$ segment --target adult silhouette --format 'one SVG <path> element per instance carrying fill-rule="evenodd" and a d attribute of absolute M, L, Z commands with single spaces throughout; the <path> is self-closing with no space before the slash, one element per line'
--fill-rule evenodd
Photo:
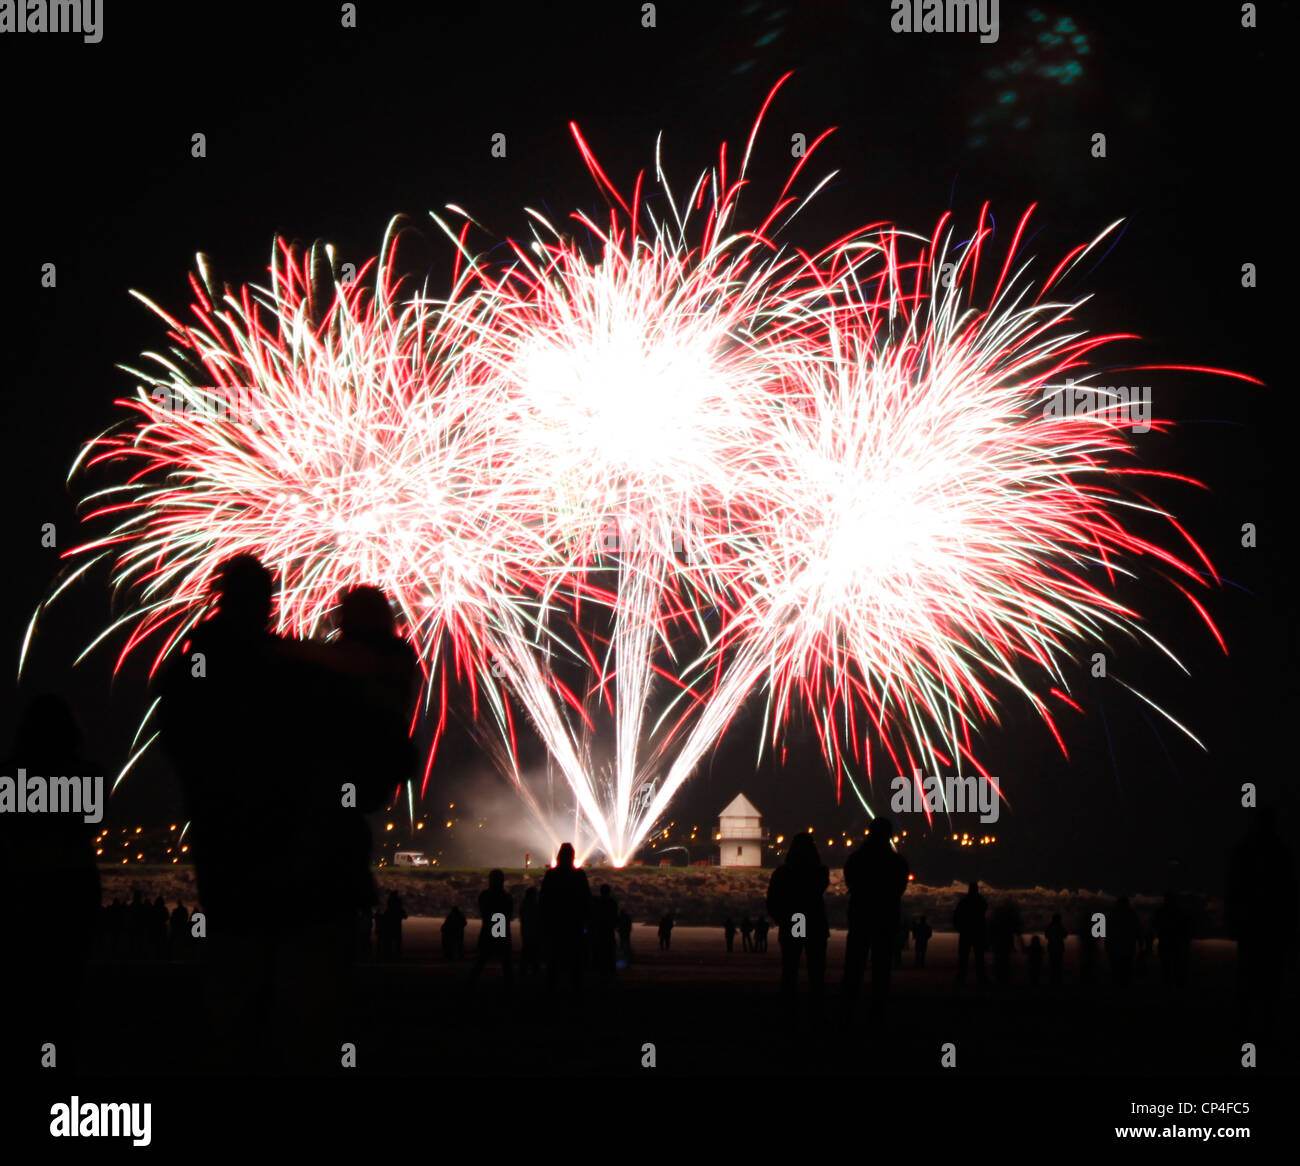
<path fill-rule="evenodd" d="M 753 928 L 753 924 L 747 914 L 742 917 L 740 924 L 740 929 L 742 940 L 742 951 L 747 952 L 753 952 L 753 946 L 752 938 Z"/>
<path fill-rule="evenodd" d="M 988 925 L 989 945 L 992 951 L 995 982 L 1002 988 L 1011 984 L 1011 961 L 1016 941 L 1021 935 L 1023 925 L 1018 906 L 1013 899 L 1000 902 L 993 912 Z"/>
<path fill-rule="evenodd" d="M 458 961 L 464 958 L 464 936 L 468 923 L 466 916 L 457 905 L 453 905 L 442 925 L 440 934 L 443 954 L 449 961 Z"/>
<path fill-rule="evenodd" d="M 625 966 L 631 959 L 630 943 L 633 926 L 633 921 L 631 916 L 624 907 L 618 912 L 617 927 L 617 932 L 620 946 L 621 966 Z"/>
<path fill-rule="evenodd" d="M 672 911 L 668 911 L 661 917 L 658 927 L 659 950 L 670 950 L 671 940 L 672 931 L 675 925 L 675 917 Z"/>
<path fill-rule="evenodd" d="M 566 842 L 560 846 L 555 863 L 543 876 L 540 897 L 543 932 L 547 953 L 547 989 L 552 992 L 560 972 L 567 974 L 575 991 L 581 988 L 585 930 L 591 915 L 591 895 L 586 873 L 575 865 L 575 853 L 573 845 Z"/>
<path fill-rule="evenodd" d="M 342 589 L 333 615 L 337 634 L 328 644 L 285 642 L 288 653 L 308 666 L 304 673 L 327 691 L 308 692 L 320 708 L 335 708 L 340 725 L 331 727 L 330 738 L 345 751 L 335 766 L 355 789 L 354 797 L 340 798 L 336 788 L 321 784 L 321 797 L 303 806 L 301 838 L 332 857 L 315 884 L 317 898 L 345 905 L 358 916 L 379 906 L 379 895 L 370 866 L 373 841 L 366 814 L 381 808 L 395 787 L 412 775 L 417 760 L 409 734 L 418 693 L 419 671 L 415 650 L 397 634 L 392 607 L 382 590 L 365 584 Z"/>
<path fill-rule="evenodd" d="M 384 910 L 377 921 L 380 935 L 380 946 L 379 959 L 400 960 L 402 956 L 403 936 L 403 922 L 407 916 L 400 893 L 394 889 L 388 894 Z"/>
<path fill-rule="evenodd" d="M 163 959 L 167 958 L 169 913 L 163 897 L 160 893 L 152 904 L 150 915 L 149 942 L 150 956 L 155 959 Z"/>
<path fill-rule="evenodd" d="M 783 865 L 774 871 L 769 884 L 766 907 L 776 921 L 782 958 L 782 996 L 791 1015 L 795 1006 L 798 971 L 801 959 L 806 956 L 810 1002 L 814 1021 L 820 1017 L 824 993 L 826 953 L 829 929 L 823 896 L 829 883 L 829 869 L 822 863 L 812 834 L 799 834 L 792 839 Z"/>
<path fill-rule="evenodd" d="M 933 929 L 928 923 L 926 915 L 921 915 L 914 924 L 913 933 L 915 948 L 915 967 L 920 968 L 924 967 L 926 954 L 929 942 L 933 934 Z"/>
<path fill-rule="evenodd" d="M 1028 975 L 1030 985 L 1036 987 L 1041 983 L 1043 962 L 1045 954 L 1041 938 L 1034 934 L 1026 951 Z"/>
<path fill-rule="evenodd" d="M 1045 933 L 1049 978 L 1050 985 L 1060 985 L 1062 981 L 1064 955 L 1067 932 L 1059 913 L 1054 913 Z"/>
<path fill-rule="evenodd" d="M 1151 929 L 1156 941 L 1162 981 L 1165 986 L 1173 988 L 1186 987 L 1192 930 L 1191 919 L 1173 890 L 1168 890 L 1161 905 L 1152 918 Z"/>
<path fill-rule="evenodd" d="M 490 872 L 488 886 L 479 896 L 479 908 L 482 921 L 476 949 L 476 958 L 469 977 L 469 986 L 474 986 L 488 962 L 496 962 L 501 966 L 505 988 L 509 990 L 513 985 L 512 952 L 510 924 L 514 916 L 514 899 L 505 889 L 505 877 L 503 871 L 495 869 Z"/>
<path fill-rule="evenodd" d="M 55 1041 L 61 1069 L 76 1066 L 82 983 L 93 949 L 100 910 L 100 885 L 93 839 L 96 827 L 84 820 L 89 808 L 83 804 L 80 811 L 0 813 L 0 881 L 8 906 L 8 946 L 0 972 L 0 985 L 10 1006 L 3 1045 L 25 1072 L 39 1061 L 41 1043 Z M 100 798 L 108 796 L 102 770 L 84 756 L 81 730 L 72 707 L 60 696 L 42 693 L 31 701 L 20 719 L 3 774 L 17 781 L 23 768 L 29 778 L 99 778 Z M 20 957 L 19 944 L 28 945 Z"/>
<path fill-rule="evenodd" d="M 1126 987 L 1131 981 L 1140 930 L 1140 922 L 1126 896 L 1119 896 L 1107 918 L 1106 949 L 1114 982 L 1117 986 Z"/>
<path fill-rule="evenodd" d="M 1225 894 L 1225 913 L 1229 936 L 1237 941 L 1238 982 L 1243 1018 L 1255 1038 L 1267 1022 L 1279 998 L 1288 958 L 1295 950 L 1298 931 L 1296 870 L 1292 854 L 1277 829 L 1276 812 L 1270 805 L 1254 809 L 1250 829 L 1229 853 Z"/>
<path fill-rule="evenodd" d="M 843 989 L 846 1011 L 851 1015 L 860 991 L 868 959 L 871 963 L 873 1011 L 881 1012 L 887 999 L 897 937 L 902 928 L 901 899 L 907 887 L 909 870 L 907 862 L 892 846 L 893 826 L 887 819 L 877 818 L 871 822 L 866 839 L 849 857 L 844 866 L 844 880 L 849 893 L 848 922 Z"/>
<path fill-rule="evenodd" d="M 736 932 L 736 926 L 729 915 L 724 921 L 723 925 L 724 937 L 726 951 L 730 953 L 734 951 L 734 940 Z"/>
<path fill-rule="evenodd" d="M 979 892 L 979 882 L 972 882 L 966 895 L 958 903 L 953 915 L 953 923 L 958 935 L 958 982 L 964 984 L 972 952 L 975 957 L 976 974 L 978 983 L 986 983 L 985 953 L 987 942 L 987 901 Z"/>
<path fill-rule="evenodd" d="M 184 959 L 187 951 L 189 936 L 188 932 L 189 912 L 179 900 L 169 916 L 169 955 L 172 960 L 179 960 Z"/>
<path fill-rule="evenodd" d="M 1093 923 L 1090 913 L 1081 910 L 1077 917 L 1077 931 L 1080 945 L 1079 954 L 1079 972 L 1081 984 L 1092 984 L 1095 978 L 1098 955 L 1098 944 L 1093 929 Z"/>
<path fill-rule="evenodd" d="M 521 942 L 520 967 L 521 975 L 541 975 L 542 931 L 538 887 L 530 886 L 526 891 L 519 911 Z"/>

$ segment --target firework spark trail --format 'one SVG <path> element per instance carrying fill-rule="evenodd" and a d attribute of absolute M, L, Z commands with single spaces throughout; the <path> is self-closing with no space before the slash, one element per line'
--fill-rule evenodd
<path fill-rule="evenodd" d="M 515 762 L 509 710 L 491 665 L 504 655 L 515 662 L 520 687 L 543 683 L 530 629 L 538 624 L 533 574 L 550 557 L 490 469 L 496 418 L 479 409 L 458 366 L 469 350 L 453 313 L 433 311 L 425 299 L 400 300 L 391 276 L 396 238 L 390 235 L 375 270 L 374 290 L 367 295 L 360 280 L 322 295 L 315 253 L 297 262 L 285 244 L 273 253 L 270 286 L 219 293 L 202 256 L 193 286 L 195 324 L 184 324 L 140 296 L 170 327 L 171 352 L 147 355 L 154 368 L 130 369 L 141 381 L 135 397 L 122 402 L 137 418 L 87 444 L 72 471 L 107 464 L 127 469 L 125 482 L 90 494 L 86 523 L 113 522 L 111 532 L 64 553 L 81 564 L 67 574 L 33 618 L 23 656 L 40 612 L 97 562 L 109 559 L 114 593 L 126 608 L 81 654 L 123 628 L 128 632 L 116 666 L 153 637 L 159 641 L 150 674 L 209 611 L 211 576 L 219 563 L 238 552 L 253 552 L 279 576 L 278 627 L 300 637 L 321 634 L 341 588 L 365 582 L 379 585 L 399 605 L 399 625 L 417 643 L 426 674 L 426 706 L 438 699 L 438 734 L 446 721 L 446 683 L 434 670 L 448 644 L 454 670 L 487 705 L 507 747 L 502 768 L 526 797 Z"/>
<path fill-rule="evenodd" d="M 744 168 L 728 182 L 724 147 L 719 163 L 679 205 L 658 164 L 655 174 L 671 216 L 658 220 L 641 201 L 641 179 L 630 205 L 614 188 L 574 126 L 574 134 L 594 176 L 614 199 L 608 230 L 575 214 L 602 247 L 601 262 L 593 262 L 539 214 L 531 245 L 513 244 L 515 263 L 504 273 L 490 272 L 466 252 L 467 267 L 481 274 L 482 289 L 455 309 L 480 332 L 473 363 L 476 393 L 500 418 L 497 470 L 530 499 L 544 542 L 560 551 L 549 594 L 575 607 L 585 598 L 608 605 L 614 628 L 602 658 L 587 648 L 596 691 L 608 695 L 615 733 L 611 788 L 545 686 L 511 682 L 613 862 L 626 862 L 645 830 L 633 807 L 646 803 L 678 724 L 655 734 L 646 724 L 661 652 L 674 659 L 673 628 L 683 620 L 701 624 L 700 608 L 724 606 L 725 559 L 702 562 L 696 548 L 719 540 L 734 496 L 735 467 L 745 460 L 779 389 L 781 351 L 805 349 L 812 318 L 804 302 L 818 291 L 807 256 L 782 252 L 767 236 L 775 224 L 786 223 L 807 203 L 786 191 L 756 232 L 734 227 Z M 588 572 L 610 559 L 618 569 L 616 590 L 604 595 L 582 583 Z M 603 542 L 612 530 L 618 548 L 612 556 Z M 459 246 L 464 237 L 437 219 Z"/>
<path fill-rule="evenodd" d="M 804 406 L 773 414 L 766 459 L 754 461 L 747 488 L 756 498 L 741 609 L 695 670 L 734 653 L 705 710 L 680 748 L 646 816 L 660 814 L 755 686 L 765 683 L 769 735 L 775 743 L 797 697 L 813 712 L 826 761 L 839 776 L 847 767 L 838 742 L 845 737 L 871 776 L 870 734 L 856 726 L 860 709 L 900 774 L 911 775 L 922 762 L 938 773 L 961 757 L 987 776 L 973 750 L 971 731 L 998 718 L 992 684 L 1012 686 L 1030 701 L 1065 750 L 1046 702 L 1033 688 L 1027 669 L 1068 691 L 1060 660 L 1071 647 L 1115 631 L 1143 637 L 1178 662 L 1142 625 L 1138 614 L 1086 579 L 1088 571 L 1132 575 L 1126 562 L 1148 557 L 1173 574 L 1199 580 L 1199 572 L 1170 552 L 1130 532 L 1121 521 L 1125 507 L 1165 517 L 1209 571 L 1209 560 L 1171 517 L 1146 499 L 1121 494 L 1122 476 L 1149 472 L 1116 464 L 1133 450 L 1124 432 L 1136 422 L 1100 408 L 1085 415 L 1051 415 L 1044 402 L 1098 345 L 1120 337 L 1090 337 L 1069 325 L 1075 305 L 1042 300 L 1052 282 L 1111 233 L 1113 226 L 1055 270 L 1036 299 L 1011 271 L 1014 241 L 987 311 L 970 308 L 964 282 L 973 283 L 979 246 L 967 249 L 952 279 L 943 279 L 946 247 L 908 267 L 897 265 L 898 234 L 883 235 L 878 247 L 888 264 L 867 288 L 859 285 L 857 261 L 845 261 L 840 301 L 826 313 L 828 350 L 810 354 L 796 374 Z M 1223 644 L 1203 607 L 1174 579 L 1176 585 Z M 1188 729 L 1137 693 L 1189 736 Z"/>
<path fill-rule="evenodd" d="M 297 264 L 286 247 L 273 256 L 270 288 L 219 293 L 201 261 L 191 326 L 148 304 L 170 327 L 172 351 L 149 355 L 131 424 L 91 441 L 74 467 L 128 467 L 127 480 L 92 495 L 91 521 L 115 523 L 109 534 L 66 552 L 76 563 L 43 607 L 103 558 L 127 607 L 87 649 L 125 630 L 120 659 L 156 639 L 152 671 L 205 615 L 212 570 L 229 555 L 250 550 L 280 574 L 279 626 L 301 636 L 319 634 L 342 586 L 370 581 L 394 597 L 426 668 L 426 710 L 437 706 L 436 746 L 446 721 L 448 673 L 468 685 L 474 718 L 492 721 L 489 752 L 549 834 L 549 822 L 518 770 L 511 697 L 520 703 L 564 778 L 593 840 L 615 864 L 625 863 L 751 694 L 765 698 L 764 749 L 801 704 L 811 710 L 837 783 L 853 764 L 873 773 L 873 738 L 903 774 L 964 759 L 981 771 L 972 735 L 997 719 L 996 689 L 1021 692 L 1061 741 L 1042 689 L 1071 705 L 1061 664 L 1068 649 L 1114 632 L 1143 636 L 1173 659 L 1130 609 L 1090 579 L 1132 574 L 1137 560 L 1153 560 L 1214 628 L 1178 574 L 1202 582 L 1198 570 L 1124 526 L 1130 510 L 1167 519 L 1213 578 L 1209 561 L 1166 512 L 1127 488 L 1133 468 L 1123 419 L 1046 414 L 1042 399 L 1068 372 L 1079 387 L 1092 350 L 1121 336 L 1089 336 L 1070 322 L 1080 305 L 1044 297 L 1115 228 L 1068 254 L 1035 295 L 1016 259 L 1028 215 L 1015 232 L 986 308 L 973 307 L 986 224 L 956 250 L 942 220 L 913 263 L 898 258 L 913 237 L 865 226 L 810 255 L 773 242 L 833 174 L 803 197 L 789 194 L 812 150 L 796 165 L 775 205 L 753 231 L 738 227 L 738 199 L 766 104 L 730 177 L 725 152 L 679 203 L 656 156 L 655 178 L 668 215 L 619 194 L 574 126 L 580 152 L 611 202 L 608 228 L 575 214 L 602 249 L 596 263 L 542 216 L 504 267 L 473 256 L 461 229 L 433 216 L 455 243 L 456 267 L 446 299 L 400 298 L 387 237 L 368 293 L 357 283 L 323 291 L 315 259 Z M 555 665 L 561 655 L 590 668 L 587 692 L 566 688 Z M 611 763 L 594 757 L 595 718 L 609 714 L 614 730 Z M 601 610 L 612 631 L 583 634 L 583 606 Z M 679 690 L 657 719 L 650 712 L 661 677 Z M 212 408 L 233 394 L 234 412 Z"/>

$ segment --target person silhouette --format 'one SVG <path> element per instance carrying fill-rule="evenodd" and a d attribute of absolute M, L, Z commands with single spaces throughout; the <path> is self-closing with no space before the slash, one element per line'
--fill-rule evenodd
<path fill-rule="evenodd" d="M 1028 976 L 1031 986 L 1037 987 L 1041 984 L 1043 961 L 1045 952 L 1040 937 L 1034 934 L 1026 951 Z"/>
<path fill-rule="evenodd" d="M 133 892 L 131 904 L 128 909 L 128 950 L 132 960 L 142 960 L 147 952 L 151 912 L 150 905 L 144 900 L 142 891 L 138 887 Z"/>
<path fill-rule="evenodd" d="M 675 924 L 673 912 L 669 911 L 662 916 L 658 926 L 659 949 L 665 951 L 670 949 L 672 931 Z"/>
<path fill-rule="evenodd" d="M 740 929 L 742 940 L 742 952 L 753 952 L 753 946 L 752 936 L 753 930 L 753 924 L 747 914 L 742 917 L 740 924 Z"/>
<path fill-rule="evenodd" d="M 122 951 L 123 939 L 126 928 L 126 918 L 127 908 L 121 899 L 115 896 L 112 902 L 106 909 L 107 918 L 106 923 L 108 945 L 110 955 L 114 958 L 120 958 Z"/>
<path fill-rule="evenodd" d="M 189 914 L 182 902 L 178 901 L 169 918 L 169 957 L 173 960 L 183 960 L 186 955 L 189 936 L 188 932 Z"/>
<path fill-rule="evenodd" d="M 734 940 L 736 932 L 736 926 L 732 919 L 728 915 L 723 922 L 724 939 L 727 953 L 734 952 Z"/>
<path fill-rule="evenodd" d="M 1191 937 L 1191 920 L 1179 902 L 1177 894 L 1172 890 L 1167 890 L 1161 905 L 1153 916 L 1151 928 L 1157 943 L 1157 955 L 1160 963 L 1162 982 L 1166 987 L 1181 988 L 1186 986 Z"/>
<path fill-rule="evenodd" d="M 498 962 L 502 968 L 504 988 L 508 992 L 513 986 L 512 949 L 509 927 L 514 915 L 514 899 L 505 889 L 505 875 L 499 868 L 490 871 L 488 887 L 479 895 L 479 908 L 482 921 L 476 949 L 476 958 L 469 976 L 468 985 L 473 988 L 488 961 Z"/>
<path fill-rule="evenodd" d="M 920 968 L 925 967 L 925 957 L 929 942 L 933 934 L 933 928 L 929 925 L 925 915 L 921 915 L 914 926 L 913 934 L 915 945 L 915 967 Z"/>
<path fill-rule="evenodd" d="M 410 643 L 398 635 L 392 606 L 382 590 L 374 586 L 360 585 L 344 589 L 339 596 L 336 617 L 339 636 L 331 645 L 330 664 L 359 681 L 369 703 L 376 709 L 401 722 L 409 722 L 418 704 L 420 675 L 418 657 Z"/>
<path fill-rule="evenodd" d="M 1049 975 L 1049 983 L 1054 986 L 1059 986 L 1062 982 L 1062 976 L 1065 946 L 1067 932 L 1059 913 L 1054 913 L 1045 933 Z"/>
<path fill-rule="evenodd" d="M 911 928 L 911 920 L 900 914 L 898 926 L 896 930 L 893 957 L 893 966 L 901 969 L 903 962 L 903 956 L 907 946 Z"/>
<path fill-rule="evenodd" d="M 1116 901 L 1107 919 L 1106 949 L 1114 983 L 1118 986 L 1125 987 L 1131 982 L 1133 967 L 1140 928 L 1140 923 L 1126 896 L 1120 896 Z"/>
<path fill-rule="evenodd" d="M 416 653 L 409 643 L 397 635 L 393 609 L 382 589 L 362 584 L 341 590 L 333 616 L 338 636 L 324 646 L 313 643 L 293 645 L 296 654 L 321 668 L 346 697 L 353 737 L 364 738 L 369 748 L 383 751 L 378 759 L 379 772 L 389 776 L 382 790 L 367 778 L 360 805 L 329 806 L 316 825 L 315 840 L 339 859 L 339 880 L 323 892 L 352 905 L 359 928 L 379 905 L 379 892 L 369 863 L 374 840 L 365 813 L 379 808 L 391 790 L 412 774 L 417 760 L 409 733 L 416 706 L 420 674 Z M 356 771 L 369 773 L 370 757 Z"/>
<path fill-rule="evenodd" d="M 1080 983 L 1085 984 L 1092 984 L 1095 978 L 1098 953 L 1097 937 L 1094 935 L 1091 917 L 1086 911 L 1081 910 L 1077 917 L 1078 938 L 1080 942 L 1079 961 Z"/>
<path fill-rule="evenodd" d="M 464 935 L 468 924 L 468 920 L 457 904 L 453 905 L 440 930 L 443 954 L 450 961 L 461 961 L 464 957 Z"/>
<path fill-rule="evenodd" d="M 766 908 L 776 921 L 782 960 L 781 992 L 789 1016 L 792 1020 L 797 1002 L 797 979 L 800 959 L 806 957 L 811 1013 L 814 1023 L 820 1019 L 824 993 L 825 967 L 829 928 L 823 895 L 829 884 L 829 869 L 822 863 L 812 834 L 799 834 L 792 839 L 783 864 L 774 871 L 769 882 Z"/>
<path fill-rule="evenodd" d="M 84 979 L 91 960 L 100 913 L 100 879 L 95 857 L 95 825 L 84 821 L 92 807 L 81 798 L 77 804 L 55 811 L 51 800 L 45 812 L 0 812 L 0 882 L 8 904 L 7 949 L 0 965 L 0 985 L 12 1006 L 5 1020 L 4 1059 L 26 1079 L 30 1066 L 39 1063 L 42 1043 L 53 1040 L 58 1050 L 58 1067 L 78 1067 L 82 1046 L 81 1002 Z M 83 795 L 98 780 L 100 814 L 107 791 L 102 769 L 85 756 L 82 732 L 72 705 L 56 694 L 44 693 L 31 700 L 21 714 L 3 773 L 17 782 L 23 769 L 30 778 L 72 778 Z M 120 911 L 109 915 L 110 942 L 115 921 L 120 921 Z M 19 944 L 31 943 L 33 956 L 19 953 Z"/>
<path fill-rule="evenodd" d="M 319 666 L 297 645 L 270 631 L 276 581 L 253 555 L 237 555 L 219 565 L 212 583 L 211 616 L 196 625 L 165 664 L 156 687 L 161 738 L 186 794 L 199 899 L 207 919 L 206 962 L 217 1059 L 241 1066 L 278 1057 L 303 1070 L 332 1061 L 347 1029 L 347 975 L 356 951 L 357 888 L 368 883 L 368 852 L 352 842 L 354 831 L 339 824 L 379 805 L 390 782 L 404 780 L 411 747 L 404 728 L 390 737 L 338 671 Z M 293 905 L 289 912 L 264 910 L 264 861 L 277 854 L 310 851 L 314 862 L 284 864 L 277 876 L 277 898 Z"/>
<path fill-rule="evenodd" d="M 768 949 L 768 934 L 771 926 L 765 915 L 760 914 L 754 922 L 754 951 L 762 953 L 766 953 Z"/>
<path fill-rule="evenodd" d="M 972 882 L 966 895 L 958 903 L 953 916 L 954 927 L 958 933 L 958 983 L 964 983 L 972 952 L 975 957 L 977 983 L 986 984 L 985 953 L 987 938 L 987 902 L 979 892 L 979 882 Z"/>
<path fill-rule="evenodd" d="M 575 850 L 570 842 L 560 845 L 555 862 L 544 874 L 540 891 L 540 904 L 544 939 L 547 955 L 547 990 L 553 992 L 557 977 L 562 972 L 567 973 L 575 993 L 581 989 L 585 928 L 591 914 L 591 895 L 586 873 L 575 865 Z"/>
<path fill-rule="evenodd" d="M 995 983 L 1004 988 L 1010 985 L 1012 955 L 1016 941 L 1023 929 L 1019 909 L 1014 900 L 1004 900 L 995 908 L 988 926 L 989 945 L 992 951 Z"/>
<path fill-rule="evenodd" d="M 1278 830 L 1276 808 L 1266 805 L 1253 810 L 1250 828 L 1228 855 L 1224 905 L 1228 933 L 1237 943 L 1238 988 L 1242 1021 L 1252 1040 L 1263 1036 L 1281 996 L 1288 959 L 1295 950 L 1297 938 L 1297 877 L 1292 853 Z"/>
<path fill-rule="evenodd" d="M 170 915 L 163 897 L 160 893 L 152 904 L 150 920 L 150 957 L 158 960 L 167 959 L 168 941 L 168 926 Z"/>
<path fill-rule="evenodd" d="M 844 975 L 842 988 L 847 1016 L 851 1017 L 861 986 L 869 955 L 871 964 L 873 1012 L 881 1013 L 888 995 L 892 965 L 897 949 L 897 937 L 903 926 L 900 909 L 902 897 L 908 885 L 909 868 L 906 860 L 892 847 L 893 825 L 885 818 L 876 818 L 870 823 L 866 840 L 847 858 L 844 869 L 844 880 L 849 893 L 848 920 Z"/>
<path fill-rule="evenodd" d="M 541 974 L 542 932 L 538 888 L 530 885 L 526 891 L 519 911 L 521 942 L 520 965 L 521 976 Z"/>
<path fill-rule="evenodd" d="M 382 950 L 381 958 L 397 961 L 402 958 L 403 932 L 402 921 L 408 917 L 399 892 L 394 890 L 389 892 L 384 911 L 381 917 Z"/>

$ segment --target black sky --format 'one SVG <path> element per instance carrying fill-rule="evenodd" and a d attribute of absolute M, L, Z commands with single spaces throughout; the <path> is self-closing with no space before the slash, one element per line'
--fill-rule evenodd
<path fill-rule="evenodd" d="M 559 214 L 602 207 L 566 127 L 576 120 L 612 180 L 629 189 L 662 130 L 666 168 L 686 187 L 728 140 L 736 158 L 767 91 L 786 70 L 796 71 L 773 105 L 751 164 L 754 208 L 766 207 L 790 170 L 789 138 L 838 126 L 809 169 L 840 172 L 790 238 L 812 247 L 864 221 L 887 220 L 926 234 L 946 209 L 968 228 L 990 202 L 1003 249 L 1023 209 L 1038 203 L 1025 250 L 1047 266 L 1118 218 L 1128 221 L 1118 245 L 1066 290 L 1094 295 L 1081 317 L 1091 331 L 1135 332 L 1143 339 L 1115 349 L 1115 361 L 1231 367 L 1265 380 L 1267 388 L 1193 374 L 1149 373 L 1158 412 L 1180 422 L 1171 435 L 1138 438 L 1144 464 L 1198 477 L 1206 491 L 1172 483 L 1152 490 L 1205 549 L 1227 582 L 1200 595 L 1228 640 L 1227 657 L 1172 588 L 1147 578 L 1130 595 L 1190 670 L 1185 677 L 1147 644 L 1115 642 L 1112 670 L 1153 696 L 1207 743 L 1202 753 L 1122 690 L 1075 675 L 1086 716 L 1062 715 L 1068 762 L 1035 717 L 1014 701 L 980 753 L 1012 799 L 999 830 L 1008 878 L 1093 885 L 1154 884 L 1177 858 L 1189 883 L 1212 889 L 1226 843 L 1242 829 L 1238 787 L 1248 779 L 1292 811 L 1289 738 L 1296 629 L 1287 568 L 1291 400 L 1278 337 L 1288 266 L 1281 190 L 1292 121 L 1280 74 L 1286 7 L 1266 4 L 1260 30 L 1242 30 L 1239 6 L 1002 4 L 998 43 L 961 35 L 893 34 L 887 2 L 658 3 L 656 28 L 643 29 L 637 2 L 474 6 L 359 4 L 359 28 L 341 29 L 338 4 L 185 6 L 106 3 L 104 41 L 87 46 L 74 37 L 0 36 L 0 135 L 7 202 L 0 380 L 4 545 L 0 643 L 9 661 L 0 739 L 10 737 L 19 699 L 48 687 L 68 693 L 83 712 L 92 753 L 115 773 L 143 708 L 143 672 L 129 665 L 111 686 L 112 645 L 73 670 L 73 655 L 104 625 L 110 609 L 101 574 L 70 596 L 44 622 L 21 693 L 11 680 L 27 620 L 57 571 L 56 552 L 40 547 L 40 525 L 55 522 L 61 550 L 80 540 L 65 475 L 81 443 L 110 424 L 133 381 L 113 367 L 163 343 L 158 323 L 126 292 L 134 287 L 176 312 L 188 305 L 186 274 L 201 249 L 227 282 L 261 279 L 274 237 L 332 240 L 343 260 L 369 257 L 393 213 L 409 214 L 429 241 L 406 252 L 411 276 L 444 281 L 447 259 L 426 214 L 453 201 L 500 237 L 526 231 L 525 204 Z M 866 814 L 836 799 L 809 743 L 796 740 L 786 769 L 751 775 L 753 717 L 742 717 L 708 768 L 682 793 L 679 817 L 707 820 L 741 787 L 777 822 L 859 830 Z M 176 795 L 161 761 L 143 766 L 122 795 L 133 813 L 170 812 Z M 1071 60 L 1080 71 L 1070 85 L 1036 71 Z M 1065 16 L 1074 22 L 1063 47 L 1039 39 Z M 1242 263 L 1259 265 L 1259 288 L 1241 288 Z M 40 288 L 42 263 L 57 263 L 57 288 Z M 207 158 L 190 157 L 192 133 L 207 134 Z M 507 134 L 507 158 L 490 157 L 490 136 Z M 1091 157 L 1090 137 L 1105 132 L 1109 157 Z M 1257 524 L 1259 547 L 1240 546 L 1244 522 Z M 438 779 L 454 782 L 455 746 Z"/>

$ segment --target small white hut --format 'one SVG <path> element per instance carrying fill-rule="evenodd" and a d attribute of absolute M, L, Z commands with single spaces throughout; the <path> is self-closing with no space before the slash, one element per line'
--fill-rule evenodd
<path fill-rule="evenodd" d="M 759 811 L 743 794 L 739 795 L 721 811 L 716 839 L 720 848 L 720 866 L 757 868 L 762 866 L 762 848 L 766 840 Z"/>

